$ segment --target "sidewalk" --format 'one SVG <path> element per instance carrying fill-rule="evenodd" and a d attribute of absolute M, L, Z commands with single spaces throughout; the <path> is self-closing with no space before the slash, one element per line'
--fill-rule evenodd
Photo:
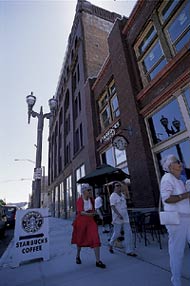
<path fill-rule="evenodd" d="M 30 262 L 22 264 L 16 268 L 11 268 L 10 266 L 13 241 L 9 244 L 9 246 L 0 260 L 0 286 L 61 286 L 82 286 L 86 285 L 95 286 L 99 285 L 110 286 L 117 286 L 122 282 L 126 281 L 127 285 L 132 286 L 167 286 L 171 285 L 170 280 L 171 274 L 169 268 L 169 258 L 167 250 L 167 234 L 162 241 L 163 249 L 160 250 L 159 245 L 156 241 L 151 243 L 146 247 L 143 240 L 137 242 L 137 247 L 136 251 L 139 257 L 135 258 L 129 257 L 123 253 L 123 248 L 116 249 L 114 254 L 110 254 L 108 250 L 108 235 L 102 233 L 101 227 L 99 228 L 102 243 L 101 252 L 101 259 L 107 265 L 107 269 L 100 269 L 95 267 L 95 259 L 93 251 L 88 248 L 82 249 L 81 257 L 82 263 L 80 266 L 75 263 L 76 249 L 75 245 L 70 244 L 72 228 L 72 221 L 55 218 L 49 218 L 50 232 L 50 259 L 47 261 Z M 190 274 L 189 249 L 187 248 L 185 253 L 185 257 L 183 271 L 182 286 L 190 286 Z"/>

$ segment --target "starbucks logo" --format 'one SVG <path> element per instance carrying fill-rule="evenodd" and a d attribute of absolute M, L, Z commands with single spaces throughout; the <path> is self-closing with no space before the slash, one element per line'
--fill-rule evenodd
<path fill-rule="evenodd" d="M 43 223 L 43 219 L 42 215 L 38 212 L 34 211 L 32 211 L 28 213 L 23 217 L 22 222 L 22 226 L 25 231 L 29 233 L 34 233 L 38 231 L 41 227 Z"/>

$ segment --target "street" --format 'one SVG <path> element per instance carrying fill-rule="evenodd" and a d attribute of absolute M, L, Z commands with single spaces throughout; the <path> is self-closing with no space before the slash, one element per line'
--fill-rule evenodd
<path fill-rule="evenodd" d="M 5 237 L 4 238 L 0 238 L 0 257 L 1 257 L 8 246 L 10 242 L 13 237 L 14 233 L 14 229 L 12 228 L 7 228 L 5 233 Z"/>

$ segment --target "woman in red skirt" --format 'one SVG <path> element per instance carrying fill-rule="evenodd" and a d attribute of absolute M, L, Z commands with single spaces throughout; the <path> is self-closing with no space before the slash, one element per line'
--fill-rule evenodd
<path fill-rule="evenodd" d="M 82 263 L 80 257 L 81 247 L 90 247 L 94 249 L 94 251 L 96 259 L 96 267 L 102 268 L 106 268 L 105 264 L 101 262 L 100 257 L 100 247 L 101 245 L 99 236 L 98 231 L 98 227 L 94 219 L 94 217 L 96 213 L 94 207 L 94 200 L 92 197 L 92 189 L 89 184 L 83 184 L 81 187 L 81 196 L 77 201 L 76 205 L 77 211 L 76 219 L 73 223 L 73 231 L 72 236 L 71 243 L 77 245 L 77 252 L 76 261 L 77 265 Z"/>

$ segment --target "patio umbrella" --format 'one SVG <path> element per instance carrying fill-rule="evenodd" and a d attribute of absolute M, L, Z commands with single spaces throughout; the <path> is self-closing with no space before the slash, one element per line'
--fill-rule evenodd
<path fill-rule="evenodd" d="M 119 168 L 116 168 L 106 164 L 101 164 L 103 165 L 98 166 L 95 170 L 83 177 L 78 180 L 77 183 L 88 183 L 91 185 L 101 185 L 106 184 L 113 181 L 122 181 L 127 178 L 130 178 L 130 176 L 124 172 Z"/>

